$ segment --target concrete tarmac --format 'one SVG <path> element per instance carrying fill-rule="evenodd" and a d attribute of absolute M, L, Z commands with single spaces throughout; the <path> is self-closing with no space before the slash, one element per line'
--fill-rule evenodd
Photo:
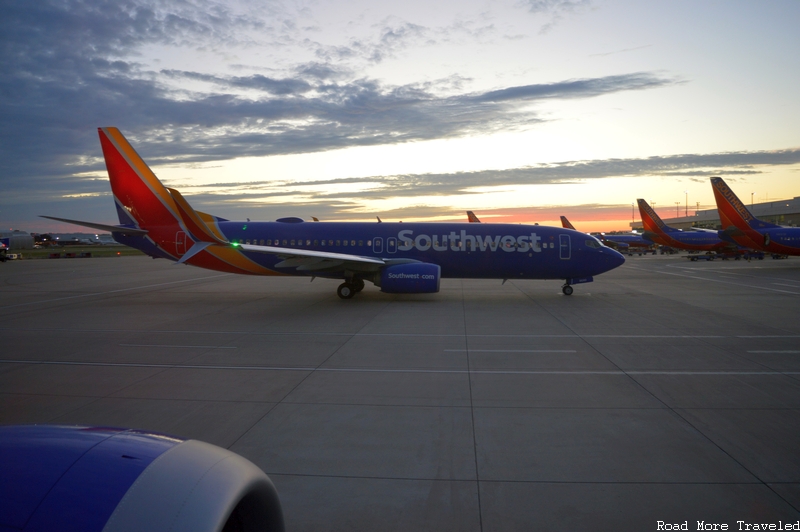
<path fill-rule="evenodd" d="M 443 280 L 438 295 L 384 295 L 371 285 L 350 301 L 338 299 L 335 280 L 235 276 L 139 257 L 21 261 L 0 264 L 0 424 L 49 423 L 116 426 L 147 429 L 205 441 L 236 451 L 262 468 L 272 478 L 282 501 L 288 530 L 504 531 L 509 530 L 655 530 L 664 524 L 728 524 L 728 530 L 745 530 L 742 523 L 796 523 L 800 514 L 800 256 L 785 260 L 690 262 L 680 256 L 630 257 L 625 265 L 563 296 L 558 281 Z"/>

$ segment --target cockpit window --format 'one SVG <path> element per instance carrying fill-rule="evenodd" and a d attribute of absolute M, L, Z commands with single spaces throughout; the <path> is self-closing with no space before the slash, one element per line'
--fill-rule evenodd
<path fill-rule="evenodd" d="M 585 243 L 586 246 L 591 248 L 595 248 L 599 249 L 601 246 L 600 242 L 596 240 L 592 239 L 593 240 L 586 240 Z"/>

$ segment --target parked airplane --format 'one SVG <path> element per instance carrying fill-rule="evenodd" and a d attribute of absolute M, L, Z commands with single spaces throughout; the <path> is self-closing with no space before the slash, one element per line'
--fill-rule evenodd
<path fill-rule="evenodd" d="M 800 255 L 800 228 L 784 227 L 755 218 L 723 180 L 719 177 L 712 177 L 711 182 L 724 234 L 741 246 L 782 255 Z"/>
<path fill-rule="evenodd" d="M 639 254 L 653 246 L 653 242 L 645 239 L 642 235 L 636 234 L 608 234 L 601 233 L 593 235 L 601 240 L 606 246 L 625 252 L 631 252 L 633 247 Z M 565 216 L 561 216 L 562 227 L 570 229 L 577 230 Z"/>
<path fill-rule="evenodd" d="M 255 275 L 300 275 L 344 280 L 336 293 L 346 300 L 363 289 L 366 280 L 388 293 L 438 293 L 440 278 L 564 279 L 563 293 L 570 296 L 573 284 L 593 281 L 591 277 L 622 265 L 624 258 L 589 235 L 559 228 L 509 224 L 304 222 L 299 218 L 281 218 L 274 222 L 231 221 L 194 210 L 178 191 L 164 187 L 116 127 L 99 128 L 100 139 L 120 222 L 115 226 L 51 217 L 47 218 L 110 231 L 116 240 L 153 256 L 214 270 Z"/>
<path fill-rule="evenodd" d="M 644 237 L 658 244 L 686 250 L 707 251 L 718 251 L 734 249 L 738 246 L 720 238 L 716 231 L 704 230 L 690 230 L 686 231 L 671 227 L 665 224 L 644 199 L 637 199 L 638 204 L 644 229 Z"/>

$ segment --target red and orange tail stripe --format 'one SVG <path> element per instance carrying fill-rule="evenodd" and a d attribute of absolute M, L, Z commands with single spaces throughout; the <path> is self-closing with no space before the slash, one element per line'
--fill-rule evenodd
<path fill-rule="evenodd" d="M 141 226 L 147 228 L 151 226 L 174 226 L 178 224 L 179 216 L 172 198 L 155 175 L 117 128 L 107 127 L 98 130 L 113 193 L 122 206 L 136 221 Z"/>
<path fill-rule="evenodd" d="M 663 222 L 645 200 L 641 199 L 637 199 L 638 206 L 639 208 L 643 226 L 646 231 L 659 234 L 664 232 L 665 225 Z"/>
<path fill-rule="evenodd" d="M 219 238 L 208 226 L 177 190 L 171 188 L 167 188 L 168 191 L 175 203 L 177 209 L 184 224 L 192 237 L 195 241 L 206 242 L 210 242 L 218 244 L 228 244 L 227 239 Z"/>
<path fill-rule="evenodd" d="M 744 230 L 750 229 L 750 222 L 755 221 L 754 217 L 725 182 L 720 177 L 715 177 L 711 179 L 712 188 L 714 193 L 718 211 L 723 228 L 734 226 Z"/>

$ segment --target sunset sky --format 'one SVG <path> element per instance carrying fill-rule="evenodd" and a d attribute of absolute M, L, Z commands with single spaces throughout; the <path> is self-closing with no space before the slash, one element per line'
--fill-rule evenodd
<path fill-rule="evenodd" d="M 337 220 L 466 220 L 465 210 L 474 210 L 482 220 L 557 225 L 561 214 L 585 231 L 627 229 L 636 197 L 651 201 L 664 218 L 681 211 L 714 206 L 709 177 L 720 174 L 746 203 L 800 196 L 800 2 L 576 0 L 403 1 L 323 0 L 271 1 L 153 0 L 43 1 L 3 0 L 0 100 L 0 227 L 39 232 L 81 230 L 37 217 L 41 214 L 118 224 L 97 136 L 97 126 L 118 126 L 164 183 L 180 190 L 195 208 L 231 219 L 273 220 L 283 216 Z"/>

